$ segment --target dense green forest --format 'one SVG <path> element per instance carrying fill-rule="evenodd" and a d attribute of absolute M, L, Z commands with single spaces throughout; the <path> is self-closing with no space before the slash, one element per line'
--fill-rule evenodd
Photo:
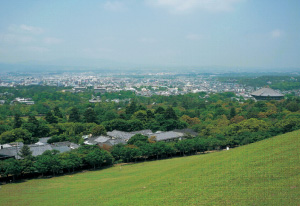
<path fill-rule="evenodd" d="M 62 92 L 60 87 L 30 86 L 32 87 L 0 88 L 0 92 L 7 101 L 4 105 L 0 105 L 0 143 L 12 142 L 18 140 L 28 143 L 35 143 L 39 137 L 55 136 L 63 140 L 68 140 L 81 144 L 81 135 L 90 134 L 96 125 L 103 125 L 107 131 L 117 130 L 126 131 L 135 131 L 149 128 L 153 131 L 169 131 L 174 129 L 193 128 L 202 137 L 218 139 L 227 139 L 227 144 L 236 145 L 249 143 L 257 139 L 297 129 L 299 122 L 300 98 L 292 97 L 279 101 L 262 101 L 244 100 L 236 98 L 234 93 L 224 93 L 210 94 L 202 93 L 173 96 L 158 96 L 146 97 L 136 96 L 131 92 L 107 93 L 101 96 L 102 102 L 94 104 L 88 102 L 92 95 L 92 90 L 81 93 Z M 22 97 L 31 98 L 35 101 L 35 105 L 26 105 L 17 103 L 9 104 L 16 97 Z M 111 100 L 119 99 L 118 103 Z"/>
<path fill-rule="evenodd" d="M 1 98 L 6 100 L 6 104 L 0 105 L 0 144 L 19 141 L 29 144 L 37 142 L 39 137 L 52 137 L 49 142 L 68 141 L 82 144 L 84 140 L 80 137 L 87 134 L 100 135 L 112 130 L 131 131 L 150 129 L 154 132 L 188 128 L 194 129 L 199 135 L 195 137 L 187 136 L 184 140 L 170 143 L 156 142 L 139 135 L 132 137 L 126 145 L 117 145 L 96 150 L 94 146 L 88 150 L 88 146 L 66 153 L 58 154 L 54 151 L 42 155 L 35 158 L 25 152 L 23 161 L 7 159 L 1 163 L 0 170 L 2 175 L 36 171 L 43 173 L 51 172 L 56 173 L 62 169 L 66 170 L 82 168 L 87 166 L 96 167 L 103 164 L 110 165 L 113 161 L 122 162 L 127 162 L 170 157 L 177 155 L 188 155 L 215 149 L 221 149 L 227 146 L 233 147 L 247 144 L 262 140 L 276 135 L 300 129 L 300 98 L 291 96 L 279 101 L 262 101 L 244 100 L 236 97 L 234 93 L 222 93 L 212 94 L 202 93 L 173 96 L 159 96 L 145 97 L 137 96 L 131 92 L 107 93 L 101 96 L 102 102 L 93 104 L 88 101 L 93 93 L 92 89 L 82 93 L 62 92 L 60 87 L 30 86 L 31 87 L 0 88 Z M 26 105 L 17 103 L 9 104 L 16 97 L 32 98 L 34 105 Z M 50 166 L 57 165 L 56 169 Z M 20 168 L 15 170 L 9 168 Z M 116 99 L 120 101 L 110 101 Z"/>
<path fill-rule="evenodd" d="M 250 77 L 252 76 L 246 75 L 248 76 L 234 76 L 224 77 L 224 76 L 217 78 L 222 82 L 228 82 L 237 83 L 243 85 L 250 86 L 255 88 L 268 86 L 274 89 L 276 89 L 284 91 L 290 90 L 299 89 L 300 85 L 300 76 L 298 75 L 284 76 L 279 75 L 281 76 L 272 75 L 272 76 L 268 75 L 258 76 L 257 75 Z"/>

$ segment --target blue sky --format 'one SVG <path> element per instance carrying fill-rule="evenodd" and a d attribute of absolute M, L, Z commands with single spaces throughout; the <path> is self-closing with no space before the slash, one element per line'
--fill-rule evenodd
<path fill-rule="evenodd" d="M 42 0 L 38 1 L 0 0 L 0 63 L 23 63 L 61 65 L 98 66 L 117 65 L 154 66 L 185 66 L 196 67 L 215 66 L 236 68 L 241 67 L 282 68 L 300 68 L 300 0 L 294 0 L 153 0 L 122 0 L 117 1 L 75 0 Z"/>

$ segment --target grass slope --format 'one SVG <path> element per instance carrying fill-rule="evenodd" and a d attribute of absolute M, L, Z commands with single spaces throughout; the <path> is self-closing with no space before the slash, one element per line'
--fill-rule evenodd
<path fill-rule="evenodd" d="M 208 154 L 128 165 L 121 167 L 117 166 L 107 169 L 47 179 L 35 179 L 22 183 L 8 184 L 1 187 L 0 192 L 0 205 L 130 205 L 258 205 L 299 205 L 300 197 L 300 130 L 256 143 L 226 151 Z"/>

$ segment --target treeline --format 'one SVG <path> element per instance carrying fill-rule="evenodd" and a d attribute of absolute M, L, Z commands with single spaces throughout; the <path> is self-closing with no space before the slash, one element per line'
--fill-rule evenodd
<path fill-rule="evenodd" d="M 17 141 L 21 141 L 27 144 L 31 144 L 37 142 L 38 138 L 51 136 L 51 142 L 65 141 L 69 141 L 77 143 L 82 143 L 83 141 L 81 137 L 82 135 L 91 134 L 93 129 L 97 126 L 103 125 L 105 128 L 102 134 L 106 134 L 106 131 L 119 130 L 128 132 L 146 129 L 150 129 L 153 131 L 167 131 L 175 129 L 182 129 L 187 127 L 188 125 L 184 120 L 179 119 L 172 107 L 165 108 L 159 107 L 152 112 L 152 111 L 141 105 L 137 105 L 135 101 L 133 101 L 125 108 L 124 113 L 117 114 L 111 110 L 107 111 L 100 121 L 95 111 L 97 108 L 88 107 L 82 114 L 77 107 L 72 107 L 68 116 L 69 117 L 64 117 L 59 107 L 54 107 L 53 110 L 48 111 L 45 117 L 37 119 L 38 118 L 30 114 L 25 120 L 18 112 L 14 116 L 13 121 L 0 122 L 0 142 L 1 144 Z"/>
<path fill-rule="evenodd" d="M 187 134 L 181 141 L 165 142 L 156 142 L 155 138 L 137 134 L 130 138 L 127 144 L 120 144 L 112 146 L 103 145 L 102 147 L 85 145 L 71 151 L 63 153 L 58 153 L 58 151 L 47 151 L 38 157 L 33 157 L 29 148 L 26 144 L 21 150 L 20 153 L 21 160 L 11 159 L 0 161 L 0 174 L 2 177 L 11 175 L 13 177 L 31 173 L 37 175 L 51 174 L 53 175 L 60 174 L 85 168 L 97 168 L 101 166 L 113 164 L 115 162 L 132 162 L 159 159 L 182 155 L 191 155 L 210 150 L 218 149 L 223 149 L 228 146 L 233 147 L 247 144 L 262 140 L 278 134 L 300 129 L 300 115 L 291 114 L 286 118 L 271 126 L 263 120 L 258 120 L 253 118 L 232 124 L 222 133 L 218 133 L 214 135 L 207 136 L 199 136 L 193 137 Z M 95 124 L 92 130 L 92 134 L 98 135 L 107 133 L 104 126 Z M 211 132 L 208 128 L 200 130 Z M 55 140 L 54 136 L 49 140 Z M 70 123 L 75 125 L 77 123 Z"/>
<path fill-rule="evenodd" d="M 135 131 L 145 129 L 150 129 L 153 131 L 167 131 L 189 127 L 199 132 L 200 136 L 217 138 L 221 136 L 242 136 L 248 132 L 253 133 L 252 129 L 245 129 L 245 131 L 237 133 L 234 132 L 235 128 L 239 123 L 244 124 L 256 124 L 256 120 L 249 123 L 248 119 L 254 119 L 267 125 L 266 136 L 274 135 L 298 128 L 298 120 L 300 105 L 300 99 L 296 97 L 289 97 L 288 99 L 279 101 L 262 101 L 256 102 L 249 100 L 242 102 L 237 101 L 237 97 L 232 93 L 210 94 L 209 97 L 203 98 L 207 94 L 202 93 L 198 94 L 191 94 L 167 97 L 156 96 L 149 98 L 137 98 L 132 100 L 130 104 L 115 109 L 115 103 L 102 103 L 94 105 L 80 105 L 73 107 L 66 111 L 57 106 L 47 112 L 45 116 L 41 117 L 32 115 L 22 117 L 20 113 L 16 113 L 13 118 L 7 118 L 0 122 L 0 143 L 7 143 L 20 140 L 27 144 L 36 142 L 39 137 L 45 137 L 49 136 L 53 137 L 54 141 L 64 141 L 68 140 L 77 143 L 82 143 L 81 136 L 91 133 L 92 129 L 97 125 L 103 125 L 106 131 L 118 130 L 125 131 Z M 151 103 L 152 101 L 161 103 Z"/>
<path fill-rule="evenodd" d="M 18 160 L 11 158 L 0 162 L 0 175 L 3 177 L 7 177 L 12 176 L 14 181 L 16 177 L 22 178 L 25 175 L 32 174 L 36 176 L 39 175 L 54 175 L 73 172 L 77 170 L 86 169 L 90 168 L 95 169 L 104 166 L 108 166 L 114 163 L 140 161 L 161 159 L 181 155 L 191 155 L 200 152 L 204 153 L 205 151 L 219 148 L 217 143 L 209 139 L 197 137 L 193 138 L 186 136 L 187 139 L 181 141 L 169 142 L 157 142 L 153 139 L 140 134 L 136 134 L 129 140 L 127 144 L 119 144 L 112 147 L 104 146 L 101 149 L 97 146 L 85 145 L 65 153 L 60 153 L 56 150 L 46 151 L 41 155 L 34 157 L 28 146 L 24 145 L 19 154 L 22 159 Z"/>
<path fill-rule="evenodd" d="M 74 171 L 80 169 L 87 169 L 91 168 L 95 169 L 104 166 L 108 166 L 112 164 L 114 160 L 111 154 L 104 150 L 99 149 L 99 147 L 95 146 L 86 145 L 76 149 L 64 153 L 60 153 L 56 150 L 49 151 L 45 151 L 43 154 L 36 157 L 33 157 L 29 147 L 25 145 L 22 148 L 20 152 L 20 156 L 22 159 L 18 160 L 11 158 L 0 162 L 0 173 L 1 177 L 7 177 L 7 178 L 11 175 L 15 181 L 15 177 L 21 177 L 26 174 L 43 175 L 49 175 L 50 174 L 54 176 L 58 174 L 62 174 L 68 172 Z"/>
<path fill-rule="evenodd" d="M 108 148 L 115 160 L 119 162 L 129 162 L 155 159 L 172 157 L 175 155 L 190 155 L 195 154 L 199 152 L 204 152 L 208 150 L 216 149 L 220 149 L 217 143 L 210 140 L 211 139 L 197 137 L 193 138 L 186 136 L 184 140 L 179 141 L 169 142 L 155 142 L 151 137 L 149 138 L 140 134 L 136 134 L 130 139 L 126 145 L 120 144 L 114 146 L 110 148 Z"/>
<path fill-rule="evenodd" d="M 31 144 L 35 143 L 42 137 L 52 137 L 49 143 L 63 141 L 68 141 L 81 144 L 83 142 L 82 135 L 85 135 L 93 133 L 93 130 L 100 126 L 95 123 L 68 122 L 62 123 L 50 123 L 43 119 L 38 119 L 33 116 L 28 116 L 27 121 L 20 117 L 20 115 L 16 114 L 11 124 L 0 124 L 0 144 L 3 144 L 13 142 L 22 142 L 25 144 Z M 104 135 L 106 132 L 105 127 L 103 133 Z"/>
<path fill-rule="evenodd" d="M 82 143 L 81 135 L 91 134 L 94 127 L 102 125 L 106 131 L 118 130 L 125 131 L 135 131 L 149 128 L 153 131 L 168 131 L 176 129 L 191 128 L 198 132 L 201 137 L 207 137 L 217 139 L 233 139 L 229 145 L 239 145 L 253 142 L 265 138 L 299 128 L 300 98 L 290 96 L 283 100 L 277 101 L 261 101 L 245 100 L 230 92 L 212 94 L 202 93 L 173 96 L 160 96 L 144 97 L 136 96 L 130 99 L 130 103 L 126 101 L 115 102 L 105 101 L 95 104 L 87 103 L 92 91 L 74 94 L 65 93 L 55 90 L 53 94 L 48 93 L 54 88 L 42 87 L 20 88 L 16 91 L 27 91 L 23 94 L 30 94 L 30 89 L 34 89 L 34 95 L 37 101 L 36 105 L 0 105 L 0 143 L 6 143 L 14 141 L 22 141 L 26 143 L 35 143 L 39 137 L 53 136 L 51 142 L 68 140 L 77 143 Z M 128 92 L 119 93 L 107 93 L 105 98 L 110 96 L 114 98 L 127 99 L 135 94 Z M 37 115 L 37 105 L 44 107 L 44 116 Z M 11 112 L 15 111 L 12 116 L 5 115 L 7 110 Z M 13 88 L 9 88 L 13 93 Z"/>
<path fill-rule="evenodd" d="M 100 94 L 94 94 L 93 89 L 88 89 L 84 92 L 77 93 L 63 92 L 61 90 L 72 88 L 66 88 L 50 86 L 18 86 L 13 88 L 9 87 L 0 87 L 0 99 L 6 101 L 6 103 L 0 106 L 0 120 L 4 120 L 8 117 L 13 116 L 16 112 L 23 116 L 34 115 L 34 116 L 41 115 L 45 115 L 51 110 L 56 107 L 59 107 L 62 111 L 62 115 L 67 118 L 72 107 L 77 107 L 82 112 L 88 107 L 95 107 L 87 101 L 92 98 L 92 94 L 96 96 Z M 124 107 L 128 103 L 128 99 L 136 97 L 134 93 L 129 91 L 121 91 L 117 93 L 106 93 L 101 95 L 101 99 L 105 105 L 109 107 L 109 109 L 116 109 L 120 107 Z M 30 106 L 16 103 L 12 105 L 9 103 L 17 97 L 26 98 L 31 98 L 36 103 Z M 123 100 L 118 103 L 111 102 L 109 101 L 114 99 L 118 99 Z M 97 112 L 108 111 L 107 108 L 99 109 Z"/>

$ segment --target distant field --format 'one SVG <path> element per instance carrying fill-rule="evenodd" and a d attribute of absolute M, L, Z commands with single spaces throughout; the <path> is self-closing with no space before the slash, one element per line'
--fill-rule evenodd
<path fill-rule="evenodd" d="M 37 205 L 41 206 L 48 205 L 300 205 L 300 130 L 256 143 L 226 151 L 208 154 L 135 164 L 123 166 L 117 166 L 107 169 L 48 179 L 38 179 L 20 183 L 2 185 L 0 189 L 0 205 Z"/>

